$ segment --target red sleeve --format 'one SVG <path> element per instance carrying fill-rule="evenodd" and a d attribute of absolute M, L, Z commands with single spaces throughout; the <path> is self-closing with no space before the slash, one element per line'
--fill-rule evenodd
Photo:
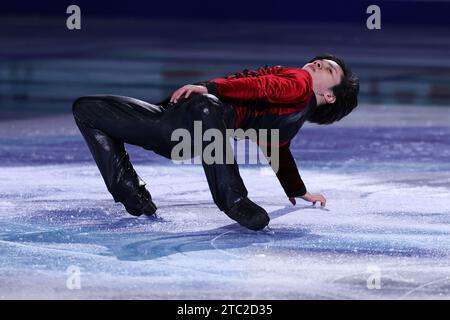
<path fill-rule="evenodd" d="M 307 191 L 304 183 L 301 178 L 294 158 L 289 147 L 291 142 L 279 147 L 279 166 L 276 175 L 281 185 L 285 192 L 288 197 L 299 197 L 305 195 Z M 275 148 L 273 147 L 267 146 L 267 154 L 271 155 L 271 148 Z M 267 157 L 266 152 L 263 152 L 266 156 Z"/>
<path fill-rule="evenodd" d="M 307 94 L 312 90 L 312 80 L 310 75 L 307 71 L 297 68 L 277 67 L 273 67 L 265 74 L 261 72 L 255 75 L 237 78 L 235 77 L 219 78 L 208 81 L 206 84 L 209 93 L 216 95 L 219 98 L 227 98 L 241 100 L 247 100 L 262 99 L 271 103 L 294 103 L 302 101 Z"/>

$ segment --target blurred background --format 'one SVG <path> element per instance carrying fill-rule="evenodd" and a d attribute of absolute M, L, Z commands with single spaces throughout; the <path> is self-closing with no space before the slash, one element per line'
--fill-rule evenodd
<path fill-rule="evenodd" d="M 268 64 L 275 65 L 301 66 L 316 54 L 328 52 L 342 56 L 361 78 L 361 104 L 420 105 L 448 106 L 450 99 L 450 42 L 450 1 L 299 1 L 273 0 L 247 1 L 242 0 L 210 1 L 203 0 L 191 1 L 107 1 L 36 1 L 32 3 L 21 1 L 2 2 L 0 16 L 0 117 L 70 112 L 71 103 L 76 97 L 89 94 L 108 93 L 131 96 L 156 103 L 182 85 L 225 75 L 247 68 L 252 69 Z M 381 9 L 381 30 L 370 30 L 366 27 L 367 7 L 376 3 Z M 66 29 L 67 6 L 77 4 L 81 10 L 81 30 Z"/>

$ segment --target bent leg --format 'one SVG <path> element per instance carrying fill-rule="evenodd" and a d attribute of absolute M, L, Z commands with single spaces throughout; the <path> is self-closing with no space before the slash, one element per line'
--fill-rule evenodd
<path fill-rule="evenodd" d="M 213 199 L 220 210 L 225 212 L 230 218 L 236 221 L 240 224 L 252 230 L 260 230 L 267 226 L 270 220 L 266 211 L 261 207 L 251 201 L 247 196 L 248 193 L 240 175 L 237 163 L 233 156 L 228 163 L 225 158 L 227 154 L 233 155 L 233 151 L 226 135 L 226 125 L 224 119 L 224 114 L 226 106 L 218 99 L 214 96 L 206 94 L 196 96 L 192 98 L 183 106 L 189 113 L 193 115 L 194 120 L 201 120 L 203 130 L 214 129 L 218 130 L 222 136 L 221 152 L 224 159 L 217 159 L 219 163 L 215 163 L 209 164 L 205 162 L 204 154 L 202 154 L 202 162 Z M 209 143 L 202 141 L 202 150 L 203 152 Z"/>
<path fill-rule="evenodd" d="M 136 201 L 144 201 L 151 198 L 145 188 L 145 182 L 136 174 L 123 143 L 129 143 L 146 147 L 151 147 L 144 138 L 152 133 L 152 124 L 160 115 L 163 111 L 158 107 L 133 98 L 114 96 L 88 96 L 77 99 L 72 106 L 75 121 L 83 136 L 106 184 L 108 190 L 112 195 L 115 201 L 126 203 L 132 196 L 136 196 Z M 133 207 L 132 203 L 128 203 L 129 207 Z"/>
<path fill-rule="evenodd" d="M 223 114 L 225 111 L 221 101 L 214 96 L 208 94 L 204 95 L 196 95 L 189 100 L 184 107 L 192 113 L 195 120 L 202 121 L 203 132 L 209 129 L 216 129 L 221 132 L 223 139 L 222 151 L 223 159 L 223 163 L 206 164 L 202 155 L 202 163 L 213 199 L 215 203 L 221 211 L 226 211 L 239 201 L 247 197 L 248 192 L 239 173 L 238 165 L 233 156 L 231 164 L 226 162 L 225 155 L 230 154 L 234 154 L 230 142 L 226 138 L 226 126 Z M 210 142 L 202 141 L 202 152 Z"/>

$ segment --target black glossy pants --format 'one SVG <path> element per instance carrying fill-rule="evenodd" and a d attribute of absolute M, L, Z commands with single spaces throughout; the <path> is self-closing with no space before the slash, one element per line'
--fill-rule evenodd
<path fill-rule="evenodd" d="M 127 197 L 138 192 L 140 187 L 145 186 L 145 182 L 136 173 L 130 161 L 124 146 L 125 143 L 139 146 L 170 159 L 172 148 L 180 141 L 171 141 L 172 132 L 179 128 L 187 129 L 191 133 L 193 150 L 203 150 L 209 142 L 202 142 L 201 147 L 194 147 L 194 121 L 202 121 L 203 132 L 211 127 L 220 130 L 225 138 L 225 128 L 233 128 L 234 114 L 230 106 L 222 102 L 212 95 L 194 94 L 186 100 L 173 104 L 167 102 L 152 104 L 129 97 L 106 95 L 83 96 L 77 99 L 73 105 L 73 112 L 76 123 L 81 132 L 100 171 L 108 190 L 116 202 L 121 202 Z M 202 163 L 213 199 L 220 210 L 224 211 L 231 207 L 237 201 L 247 196 L 247 191 L 239 174 L 238 166 L 235 160 L 234 164 L 210 164 Z M 224 154 L 231 145 L 224 138 Z M 192 156 L 197 155 L 191 151 Z"/>

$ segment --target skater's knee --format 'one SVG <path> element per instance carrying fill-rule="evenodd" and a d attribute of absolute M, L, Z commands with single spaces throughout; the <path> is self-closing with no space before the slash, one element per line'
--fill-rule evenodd
<path fill-rule="evenodd" d="M 84 113 L 83 110 L 85 110 L 85 109 L 89 103 L 89 97 L 85 96 L 83 96 L 78 98 L 73 102 L 72 107 L 72 111 L 74 115 L 79 115 Z"/>
<path fill-rule="evenodd" d="M 80 115 L 85 114 L 90 110 L 96 106 L 99 102 L 103 102 L 108 97 L 106 96 L 83 96 L 78 98 L 73 102 L 72 107 L 72 111 L 74 115 Z"/>

